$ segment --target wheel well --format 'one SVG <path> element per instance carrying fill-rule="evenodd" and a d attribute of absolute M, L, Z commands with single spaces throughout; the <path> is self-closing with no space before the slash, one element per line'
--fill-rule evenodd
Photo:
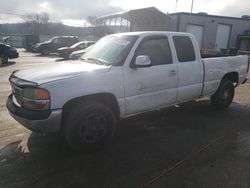
<path fill-rule="evenodd" d="M 109 93 L 98 93 L 100 94 L 95 94 L 79 97 L 72 99 L 71 100 L 64 104 L 63 109 L 63 116 L 61 117 L 64 117 L 64 113 L 65 114 L 76 105 L 80 103 L 81 102 L 91 100 L 99 102 L 107 106 L 114 112 L 118 120 L 120 116 L 120 111 L 118 103 L 114 95 Z"/>
<path fill-rule="evenodd" d="M 228 74 L 224 75 L 222 79 L 230 80 L 231 81 L 236 84 L 238 84 L 239 78 L 238 73 L 236 72 L 232 72 L 230 73 L 226 73 Z"/>

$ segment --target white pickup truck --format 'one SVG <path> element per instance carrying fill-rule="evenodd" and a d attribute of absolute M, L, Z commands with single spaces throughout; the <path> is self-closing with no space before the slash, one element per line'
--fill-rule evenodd
<path fill-rule="evenodd" d="M 69 61 L 57 64 L 56 63 L 21 71 L 14 71 L 9 78 L 12 88 L 12 92 L 7 101 L 7 107 L 11 115 L 21 124 L 31 130 L 42 132 L 57 132 L 61 131 L 72 148 L 79 150 L 100 146 L 107 142 L 115 134 L 117 120 L 140 113 L 166 107 L 206 96 L 211 96 L 211 102 L 217 109 L 226 109 L 232 102 L 234 95 L 235 87 L 246 82 L 249 68 L 248 56 L 233 56 L 202 59 L 200 53 L 198 45 L 193 35 L 187 33 L 167 32 L 132 32 L 107 36 L 101 39 L 77 61 Z"/>

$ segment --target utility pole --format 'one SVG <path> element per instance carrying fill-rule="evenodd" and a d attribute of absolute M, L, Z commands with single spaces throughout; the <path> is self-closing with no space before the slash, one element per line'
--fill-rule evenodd
<path fill-rule="evenodd" d="M 177 12 L 177 8 L 178 0 L 176 0 L 175 7 L 175 14 Z"/>
<path fill-rule="evenodd" d="M 192 0 L 191 7 L 191 13 L 193 13 L 193 8 L 194 0 Z"/>
<path fill-rule="evenodd" d="M 178 0 L 176 0 L 175 5 L 175 13 L 173 19 L 170 19 L 173 21 L 171 21 L 173 26 L 174 24 L 175 26 L 176 27 L 171 29 L 175 29 L 173 30 L 177 31 L 177 13 L 176 15 L 177 11 Z M 171 27 L 173 27 L 172 25 Z"/>

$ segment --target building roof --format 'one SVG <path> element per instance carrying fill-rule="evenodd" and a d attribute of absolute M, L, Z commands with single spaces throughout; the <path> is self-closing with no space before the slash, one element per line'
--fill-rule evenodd
<path fill-rule="evenodd" d="M 111 36 L 125 36 L 123 35 L 128 36 L 140 36 L 155 35 L 184 35 L 186 36 L 191 34 L 185 32 L 181 32 L 165 31 L 138 31 L 140 32 L 136 31 L 138 32 L 132 32 L 118 33 L 110 35 Z"/>
<path fill-rule="evenodd" d="M 98 19 L 100 22 L 109 19 L 116 18 L 120 17 L 126 19 L 131 22 L 136 22 L 139 20 L 143 20 L 141 19 L 148 20 L 146 19 L 152 20 L 159 21 L 159 19 L 165 19 L 170 17 L 157 9 L 158 8 L 152 7 L 147 7 L 149 8 L 136 9 L 123 12 L 119 12 L 114 14 L 107 15 L 99 17 Z"/>
<path fill-rule="evenodd" d="M 183 12 L 179 12 L 177 13 L 173 13 L 168 15 L 185 15 L 192 16 L 207 17 L 219 18 L 226 19 L 232 19 L 246 21 L 250 21 L 250 19 L 238 17 L 223 16 L 217 15 L 211 15 L 204 13 L 193 13 Z"/>

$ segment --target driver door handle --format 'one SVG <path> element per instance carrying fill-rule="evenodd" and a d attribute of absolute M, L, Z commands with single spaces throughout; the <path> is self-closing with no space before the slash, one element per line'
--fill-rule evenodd
<path fill-rule="evenodd" d="M 169 72 L 169 76 L 175 76 L 176 75 L 176 71 L 174 70 L 170 70 Z"/>

